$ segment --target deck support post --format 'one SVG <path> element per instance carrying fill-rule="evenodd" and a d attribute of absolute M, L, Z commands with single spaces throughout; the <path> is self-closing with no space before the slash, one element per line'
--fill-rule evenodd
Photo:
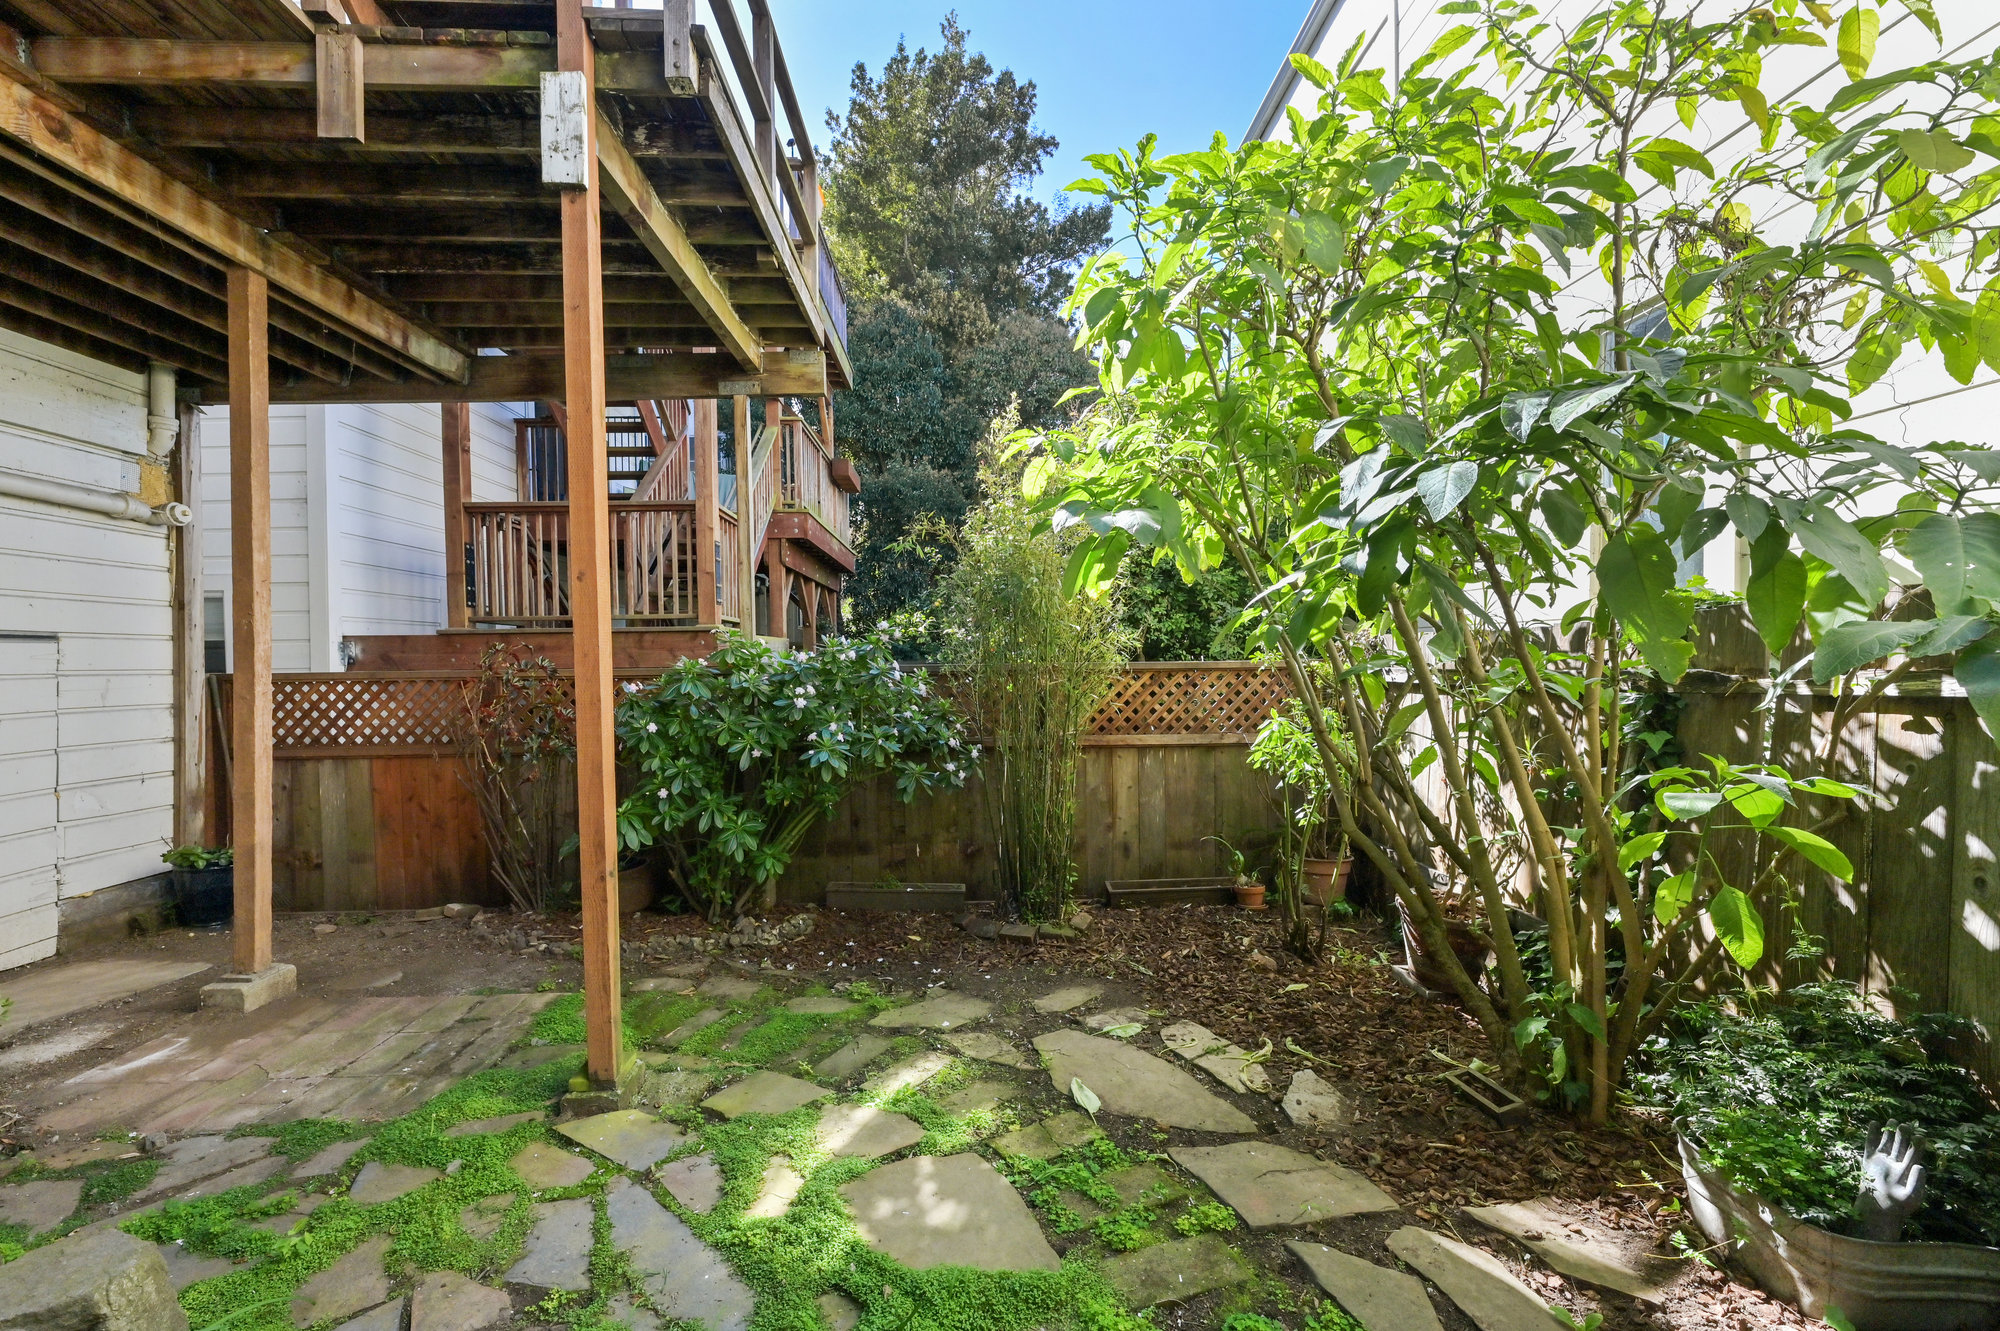
<path fill-rule="evenodd" d="M 442 463 L 444 519 L 446 626 L 454 629 L 468 627 L 465 504 L 470 496 L 471 448 L 471 415 L 469 403 L 441 403 Z"/>
<path fill-rule="evenodd" d="M 694 531 L 695 551 L 695 623 L 699 626 L 719 626 L 720 587 L 718 573 L 719 514 L 718 510 L 719 404 L 715 398 L 698 398 L 692 402 L 694 429 L 692 476 L 695 492 Z"/>
<path fill-rule="evenodd" d="M 562 189 L 561 208 L 570 580 L 576 711 L 579 868 L 583 929 L 587 1075 L 598 1090 L 616 1091 L 624 1073 L 617 875 L 614 692 L 609 575 L 611 568 L 607 449 L 601 202 L 595 146 L 596 116 L 584 114 L 581 185 Z M 579 0 L 557 0 L 558 68 L 583 74 L 583 107 L 594 106 L 595 54 Z"/>
<path fill-rule="evenodd" d="M 734 398 L 732 427 L 737 484 L 738 550 L 725 552 L 742 570 L 738 629 L 747 635 L 754 635 L 756 551 L 752 544 L 761 515 L 754 511 L 754 442 L 751 434 L 750 398 L 739 395 Z"/>

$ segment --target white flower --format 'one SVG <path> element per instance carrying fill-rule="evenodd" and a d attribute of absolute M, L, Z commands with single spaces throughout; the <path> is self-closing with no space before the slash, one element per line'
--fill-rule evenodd
<path fill-rule="evenodd" d="M 659 798 L 663 800 L 670 798 L 670 793 L 668 789 L 663 787 L 659 789 L 657 793 Z"/>
<path fill-rule="evenodd" d="M 658 728 L 656 723 L 649 722 L 646 727 L 647 733 L 656 733 Z"/>

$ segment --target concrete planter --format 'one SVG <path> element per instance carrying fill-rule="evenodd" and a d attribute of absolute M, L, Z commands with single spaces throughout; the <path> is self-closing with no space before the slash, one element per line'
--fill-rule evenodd
<path fill-rule="evenodd" d="M 967 910 L 965 883 L 947 883 L 882 885 L 847 882 L 832 882 L 827 885 L 825 903 L 828 908 L 847 910 L 961 914 Z"/>
<path fill-rule="evenodd" d="M 1859 1331 L 1993 1331 L 2000 1326 L 2000 1248 L 1940 1243 L 1881 1243 L 1838 1235 L 1796 1219 L 1759 1196 L 1741 1191 L 1701 1163 L 1694 1145 L 1683 1135 L 1678 1144 L 1691 1217 L 1711 1243 L 1739 1241 L 1732 1258 L 1765 1291 L 1816 1318 L 1835 1308 Z"/>
<path fill-rule="evenodd" d="M 1190 904 L 1211 905 L 1227 905 L 1235 901 L 1233 876 L 1201 878 L 1134 880 L 1106 880 L 1107 904 L 1114 907 L 1146 907 Z"/>

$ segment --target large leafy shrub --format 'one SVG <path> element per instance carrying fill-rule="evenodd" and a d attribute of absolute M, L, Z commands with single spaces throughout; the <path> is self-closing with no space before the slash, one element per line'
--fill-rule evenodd
<path fill-rule="evenodd" d="M 575 895 L 575 880 L 566 849 L 575 833 L 575 709 L 572 690 L 551 661 L 496 642 L 485 649 L 477 675 L 461 687 L 453 722 L 464 780 L 478 804 L 493 873 L 518 911 L 543 912 Z"/>
<path fill-rule="evenodd" d="M 766 901 L 805 835 L 854 786 L 887 774 L 899 799 L 963 785 L 979 754 L 963 737 L 955 709 L 932 689 L 923 672 L 903 673 L 883 636 L 834 638 L 810 654 L 776 652 L 753 639 L 727 633 L 711 657 L 683 659 L 651 685 L 635 688 L 620 703 L 616 720 L 620 759 L 632 785 L 617 815 L 621 842 L 629 851 L 659 844 L 688 902 L 714 920 L 751 903 L 753 889 Z"/>

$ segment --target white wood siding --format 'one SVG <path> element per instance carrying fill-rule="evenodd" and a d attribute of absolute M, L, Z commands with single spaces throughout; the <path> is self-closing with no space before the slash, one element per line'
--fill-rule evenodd
<path fill-rule="evenodd" d="M 56 638 L 0 637 L 0 970 L 52 956 L 56 950 L 59 846 L 57 787 L 58 700 Z"/>
<path fill-rule="evenodd" d="M 325 409 L 278 405 L 270 410 L 270 428 L 273 669 L 285 673 L 335 668 L 314 661 L 310 587 L 313 541 L 308 522 L 308 479 L 311 468 L 308 413 Z M 226 607 L 230 583 L 231 544 L 229 419 L 227 407 L 205 408 L 199 426 L 202 460 L 200 493 L 204 591 L 224 593 Z"/>

